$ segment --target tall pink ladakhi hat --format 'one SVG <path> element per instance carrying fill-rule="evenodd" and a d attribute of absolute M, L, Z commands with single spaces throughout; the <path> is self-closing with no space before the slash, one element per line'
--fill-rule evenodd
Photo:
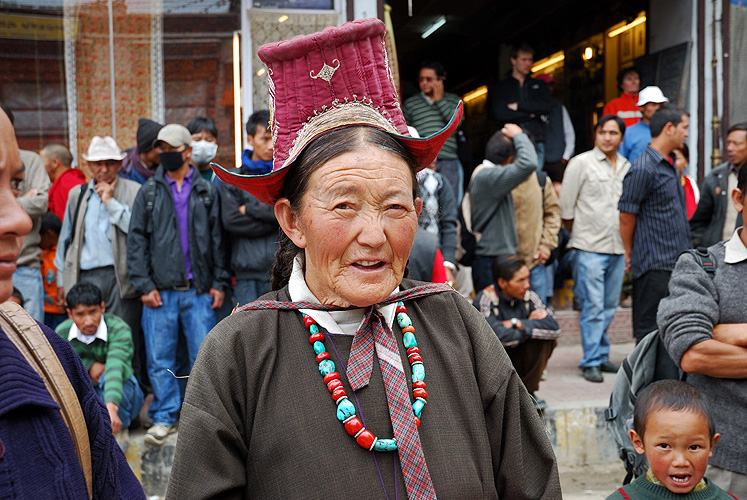
<path fill-rule="evenodd" d="M 324 133 L 341 127 L 358 126 L 370 126 L 389 133 L 402 143 L 415 157 L 419 171 L 434 161 L 444 143 L 455 132 L 463 113 L 462 102 L 458 105 L 449 123 L 440 132 L 424 138 L 414 138 L 409 135 L 390 73 L 383 39 L 385 24 L 377 18 L 349 22 L 339 27 L 332 27 L 315 34 L 298 36 L 290 40 L 263 45 L 257 53 L 268 68 L 270 103 L 270 127 L 274 147 L 273 170 L 265 175 L 244 175 L 228 171 L 216 164 L 211 164 L 220 179 L 251 194 L 264 204 L 272 205 L 280 197 L 285 176 L 293 163 L 310 142 Z"/>

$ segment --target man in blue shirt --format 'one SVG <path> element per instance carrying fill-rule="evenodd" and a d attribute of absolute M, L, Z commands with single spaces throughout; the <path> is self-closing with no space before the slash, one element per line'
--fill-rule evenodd
<path fill-rule="evenodd" d="M 651 141 L 652 135 L 651 136 L 650 124 L 653 114 L 665 103 L 669 101 L 663 94 L 659 87 L 653 86 L 648 86 L 639 93 L 639 99 L 637 103 L 641 110 L 642 116 L 640 121 L 626 130 L 624 140 L 620 148 L 620 153 L 632 163 L 646 148 Z"/>
<path fill-rule="evenodd" d="M 618 204 L 620 215 L 620 232 L 625 250 L 626 271 L 632 271 L 633 281 L 633 328 L 636 341 L 640 341 L 646 334 L 657 328 L 656 314 L 659 301 L 666 295 L 670 275 L 679 254 L 691 246 L 684 193 L 679 174 L 674 164 L 673 150 L 682 146 L 688 136 L 689 116 L 682 108 L 664 105 L 651 118 L 651 132 L 654 137 L 649 145 L 635 161 L 623 181 L 623 191 Z"/>

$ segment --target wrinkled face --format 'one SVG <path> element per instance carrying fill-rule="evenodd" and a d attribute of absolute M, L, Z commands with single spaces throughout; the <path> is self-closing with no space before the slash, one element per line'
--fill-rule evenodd
<path fill-rule="evenodd" d="M 635 72 L 629 72 L 623 77 L 622 84 L 622 88 L 623 92 L 633 95 L 638 93 L 640 88 L 640 76 Z"/>
<path fill-rule="evenodd" d="M 105 310 L 105 305 L 103 301 L 101 304 L 88 305 L 80 304 L 71 309 L 67 309 L 68 316 L 73 320 L 79 330 L 85 335 L 95 335 L 99 326 L 103 314 Z"/>
<path fill-rule="evenodd" d="M 527 266 L 523 266 L 517 270 L 509 281 L 499 278 L 498 283 L 499 288 L 504 296 L 513 299 L 523 299 L 530 287 L 530 283 L 529 279 L 530 273 Z"/>
<path fill-rule="evenodd" d="M 197 142 L 202 140 L 213 143 L 216 143 L 217 141 L 216 137 L 208 130 L 202 130 L 202 131 L 191 134 L 191 138 L 192 142 Z"/>
<path fill-rule="evenodd" d="M 631 431 L 631 440 L 638 454 L 645 454 L 653 473 L 669 491 L 682 494 L 690 492 L 704 476 L 713 447 L 718 439 L 717 433 L 711 441 L 707 417 L 700 413 L 685 411 L 658 410 L 650 413 L 645 422 L 645 433 L 642 441 L 635 431 Z"/>
<path fill-rule="evenodd" d="M 652 103 L 650 102 L 640 107 L 643 117 L 648 123 L 653 115 L 662 105 L 661 103 Z"/>
<path fill-rule="evenodd" d="M 516 58 L 510 58 L 510 62 L 514 71 L 524 76 L 529 75 L 534 61 L 533 54 L 527 52 L 519 51 Z"/>
<path fill-rule="evenodd" d="M 597 129 L 595 140 L 595 145 L 603 152 L 608 155 L 616 153 L 623 139 L 618 123 L 614 120 L 607 120 L 603 126 Z"/>
<path fill-rule="evenodd" d="M 420 90 L 428 96 L 432 96 L 434 92 L 434 85 L 439 79 L 435 70 L 431 68 L 422 68 L 419 73 L 419 78 L 418 78 Z"/>
<path fill-rule="evenodd" d="M 414 200 L 412 178 L 409 167 L 400 157 L 374 146 L 367 145 L 356 151 L 343 154 L 327 162 L 311 175 L 308 188 L 303 197 L 300 213 L 295 216 L 297 231 L 289 235 L 298 247 L 305 249 L 305 276 L 307 284 L 316 297 L 324 304 L 365 307 L 379 302 L 389 296 L 401 282 L 417 228 L 417 222 L 422 204 L 419 198 Z"/>
<path fill-rule="evenodd" d="M 22 164 L 13 128 L 5 114 L 0 110 L 0 302 L 4 302 L 11 296 L 13 288 L 12 281 L 12 276 L 16 269 L 16 262 L 19 256 L 23 238 L 31 229 L 31 220 L 18 203 L 11 187 L 11 178 L 22 170 Z"/>
<path fill-rule="evenodd" d="M 261 125 L 257 125 L 254 136 L 247 136 L 247 141 L 253 149 L 252 158 L 253 161 L 271 161 L 273 158 L 273 151 L 274 151 L 271 132 L 266 127 Z"/>
<path fill-rule="evenodd" d="M 735 165 L 739 166 L 743 164 L 747 161 L 747 131 L 735 130 L 728 134 L 726 148 L 729 162 Z"/>
<path fill-rule="evenodd" d="M 102 182 L 111 183 L 117 180 L 116 179 L 122 162 L 121 160 L 104 160 L 98 161 L 88 162 L 89 168 L 97 182 Z"/>
<path fill-rule="evenodd" d="M 678 171 L 682 173 L 688 164 L 688 162 L 684 155 L 680 149 L 674 149 L 675 159 L 675 165 Z"/>

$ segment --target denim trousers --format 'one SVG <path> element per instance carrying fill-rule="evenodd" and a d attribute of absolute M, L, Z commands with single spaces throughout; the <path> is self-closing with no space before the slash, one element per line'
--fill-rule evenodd
<path fill-rule="evenodd" d="M 12 280 L 13 286 L 19 290 L 23 297 L 23 308 L 36 320 L 40 322 L 44 322 L 44 292 L 43 281 L 40 269 L 26 266 L 19 266 L 13 274 Z"/>
<path fill-rule="evenodd" d="M 464 175 L 462 163 L 458 159 L 448 160 L 440 159 L 442 160 L 437 160 L 436 169 L 443 177 L 447 179 L 454 193 L 457 206 L 460 204 L 463 196 L 463 192 Z"/>
<path fill-rule="evenodd" d="M 584 356 L 578 367 L 584 368 L 598 366 L 609 358 L 610 347 L 606 332 L 613 318 L 619 302 L 624 272 L 624 255 L 602 254 L 577 250 L 576 263 L 574 270 L 574 278 L 575 284 L 574 293 L 579 299 L 581 306 L 579 322 Z"/>
<path fill-rule="evenodd" d="M 483 256 L 476 256 L 472 264 L 472 274 L 474 289 L 476 293 L 478 293 L 488 286 L 494 283 L 492 271 L 492 267 L 495 257 Z"/>
<path fill-rule="evenodd" d="M 162 302 L 162 306 L 155 308 L 143 307 L 142 326 L 144 332 L 148 373 L 155 400 L 149 409 L 149 416 L 154 420 L 154 424 L 174 426 L 183 398 L 183 392 L 177 379 L 169 371 L 177 373 L 177 347 L 180 324 L 186 339 L 190 370 L 194 363 L 201 343 L 216 323 L 216 314 L 212 307 L 212 297 L 207 293 L 197 294 L 194 288 L 187 290 L 159 290 Z"/>
<path fill-rule="evenodd" d="M 121 422 L 121 428 L 124 429 L 130 426 L 131 422 L 138 414 L 143 404 L 144 399 L 144 395 L 135 376 L 131 375 L 129 379 L 125 380 L 123 384 L 123 389 L 122 398 L 119 405 L 118 416 Z M 104 401 L 105 391 L 105 377 L 106 373 L 104 371 L 99 380 L 99 385 L 94 388 L 96 392 L 102 401 Z"/>
<path fill-rule="evenodd" d="M 543 303 L 546 303 L 547 297 L 551 295 L 548 293 L 546 269 L 544 265 L 537 264 L 530 270 L 530 288 L 539 296 Z"/>
<path fill-rule="evenodd" d="M 237 278 L 234 293 L 235 301 L 241 306 L 254 301 L 261 296 L 267 293 L 272 289 L 269 281 L 260 280 L 238 279 Z"/>

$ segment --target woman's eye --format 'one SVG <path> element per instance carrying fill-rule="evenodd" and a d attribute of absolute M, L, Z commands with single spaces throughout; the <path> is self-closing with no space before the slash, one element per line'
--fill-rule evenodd
<path fill-rule="evenodd" d="M 349 207 L 348 203 L 337 203 L 339 204 L 335 205 L 335 209 L 339 209 L 341 210 L 348 209 Z"/>

